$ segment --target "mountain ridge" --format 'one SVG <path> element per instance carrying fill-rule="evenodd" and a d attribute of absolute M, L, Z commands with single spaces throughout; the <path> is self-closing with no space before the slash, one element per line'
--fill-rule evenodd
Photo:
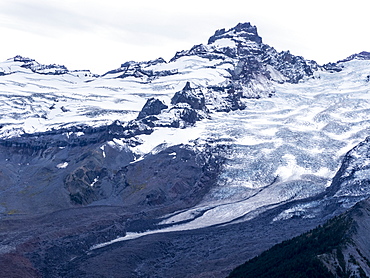
<path fill-rule="evenodd" d="M 30 265 L 41 277 L 147 277 L 154 274 L 160 277 L 224 277 L 236 266 L 278 243 L 311 229 L 369 197 L 368 174 L 370 140 L 366 138 L 370 129 L 368 87 L 370 64 L 366 52 L 351 56 L 348 60 L 322 66 L 286 51 L 279 52 L 262 42 L 256 28 L 249 23 L 241 23 L 232 28 L 217 30 L 206 45 L 201 44 L 177 53 L 169 62 L 160 59 L 143 62 L 125 62 L 118 68 L 100 76 L 84 71 L 64 71 L 65 67 L 57 65 L 41 65 L 31 59 L 17 56 L 0 64 L 0 110 L 7 111 L 0 116 L 0 258 L 12 265 L 10 259 L 22 261 L 26 270 Z"/>

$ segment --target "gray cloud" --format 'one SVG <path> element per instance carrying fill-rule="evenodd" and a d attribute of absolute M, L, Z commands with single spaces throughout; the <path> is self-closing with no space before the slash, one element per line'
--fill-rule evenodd
<path fill-rule="evenodd" d="M 91 31 L 99 24 L 99 20 L 91 16 L 81 14 L 81 13 L 61 7 L 55 4 L 55 2 L 50 1 L 8 1 L 2 3 L 0 10 L 0 16 L 8 18 L 6 25 L 12 28 L 28 32 L 32 32 L 48 36 L 57 36 L 62 33 L 75 30 L 84 31 Z"/>

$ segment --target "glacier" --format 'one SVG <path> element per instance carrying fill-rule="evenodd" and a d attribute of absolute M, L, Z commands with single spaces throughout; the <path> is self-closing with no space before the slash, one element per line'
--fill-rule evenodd
<path fill-rule="evenodd" d="M 296 84 L 274 82 L 274 96 L 269 98 L 244 98 L 245 109 L 227 112 L 212 112 L 209 119 L 205 119 L 186 129 L 156 127 L 151 135 L 138 135 L 141 144 L 133 148 L 134 152 L 142 156 L 153 151 L 159 145 L 193 144 L 200 141 L 206 142 L 217 137 L 219 143 L 230 144 L 232 148 L 217 186 L 212 189 L 198 209 L 207 211 L 197 222 L 205 224 L 194 224 L 194 228 L 228 222 L 246 215 L 259 208 L 276 204 L 286 201 L 309 197 L 325 190 L 339 167 L 341 159 L 347 152 L 364 139 L 369 128 L 367 117 L 369 109 L 368 84 L 366 79 L 370 62 L 354 60 L 341 63 L 342 71 L 334 74 L 323 70 L 316 71 L 314 77 L 309 77 Z M 1 68 L 13 73 L 2 77 L 1 90 L 1 110 L 9 112 L 1 115 L 1 136 L 7 138 L 25 133 L 34 133 L 76 124 L 101 125 L 111 122 L 112 118 L 124 122 L 134 119 L 148 97 L 158 97 L 168 104 L 170 97 L 190 80 L 193 86 L 215 86 L 227 81 L 220 76 L 228 74 L 224 68 L 212 68 L 219 60 L 210 61 L 194 56 L 184 56 L 171 63 L 150 65 L 145 69 L 156 71 L 178 69 L 182 77 L 171 75 L 147 82 L 139 82 L 137 77 L 121 79 L 114 78 L 116 74 L 108 74 L 102 77 L 89 77 L 86 82 L 84 74 L 76 72 L 60 75 L 42 75 L 37 77 L 10 59 L 2 64 Z M 214 98 L 214 91 L 204 97 L 211 112 L 219 103 Z M 216 46 L 231 45 L 226 39 L 221 39 Z M 208 204 L 221 203 L 220 207 L 209 210 Z M 64 168 L 69 164 L 65 162 L 55 167 Z M 227 209 L 234 213 L 224 216 Z M 118 139 L 111 142 L 116 145 Z"/>
<path fill-rule="evenodd" d="M 85 245 L 65 263 L 73 263 L 76 257 L 89 259 L 107 250 L 119 250 L 124 244 L 150 242 L 160 243 L 164 234 L 171 238 L 182 233 L 193 236 L 218 229 L 237 238 L 234 227 L 275 227 L 289 223 L 301 223 L 303 230 L 321 222 L 370 196 L 367 183 L 370 177 L 368 151 L 370 101 L 369 92 L 370 56 L 364 52 L 340 61 L 322 66 L 286 51 L 280 52 L 263 43 L 254 26 L 244 23 L 228 30 L 220 29 L 207 42 L 177 53 L 169 62 L 159 59 L 142 62 L 129 61 L 101 76 L 86 71 L 70 71 L 62 65 L 41 65 L 32 59 L 17 56 L 0 63 L 0 145 L 3 156 L 0 160 L 0 221 L 40 218 L 36 229 L 44 228 L 43 219 L 54 219 L 54 214 L 62 218 L 85 213 L 89 218 L 76 225 L 86 238 L 82 239 L 73 231 L 66 231 L 66 241 Z M 15 251 L 13 240 L 28 244 L 29 236 L 13 230 L 0 248 Z M 136 273 L 150 273 L 148 265 L 135 268 Z M 90 224 L 98 231 L 93 236 L 86 231 Z M 295 233 L 289 231 L 277 238 L 281 240 Z M 46 243 L 55 234 L 46 232 Z M 70 241 L 69 232 L 77 237 Z"/>
<path fill-rule="evenodd" d="M 165 128 L 156 130 L 152 135 L 140 135 L 145 144 L 136 147 L 143 149 L 142 153 L 150 151 L 151 147 L 160 143 L 174 144 L 183 143 L 191 144 L 193 140 L 207 140 L 217 137 L 219 141 L 232 146 L 218 183 L 197 207 L 165 216 L 160 225 L 171 224 L 171 227 L 145 232 L 141 235 L 200 228 L 208 226 L 233 223 L 233 221 L 246 221 L 263 210 L 289 201 L 303 199 L 325 192 L 339 168 L 344 155 L 364 139 L 370 127 L 370 121 L 366 119 L 370 105 L 368 92 L 369 88 L 366 78 L 370 65 L 370 61 L 351 61 L 342 65 L 344 70 L 336 74 L 321 71 L 315 73 L 315 78 L 310 78 L 297 84 L 275 84 L 275 96 L 267 99 L 246 99 L 246 109 L 227 113 L 223 112 L 213 113 L 210 118 L 197 123 L 195 126 L 187 128 L 184 132 L 194 135 L 192 139 L 182 136 L 172 141 Z M 305 207 L 313 207 L 309 203 L 298 208 L 291 207 L 285 213 L 284 219 L 298 215 L 302 217 L 312 217 L 311 211 L 306 212 Z M 148 148 L 147 144 L 153 144 L 153 135 L 155 144 Z M 279 216 L 275 220 L 281 220 L 283 216 Z"/>

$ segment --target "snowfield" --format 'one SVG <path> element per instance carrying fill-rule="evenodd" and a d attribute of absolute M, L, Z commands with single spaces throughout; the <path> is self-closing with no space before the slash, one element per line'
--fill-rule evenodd
<path fill-rule="evenodd" d="M 227 112 L 215 112 L 218 101 L 213 92 L 204 91 L 210 116 L 185 129 L 157 127 L 152 134 L 136 136 L 142 144 L 131 148 L 136 153 L 141 156 L 154 151 L 158 145 L 195 144 L 217 138 L 217 143 L 229 144 L 232 148 L 218 183 L 197 207 L 169 215 L 160 223 L 173 226 L 146 233 L 166 232 L 192 229 L 247 220 L 260 212 L 284 202 L 306 198 L 324 191 L 331 183 L 331 179 L 338 170 L 342 157 L 370 133 L 370 101 L 368 76 L 370 69 L 370 61 L 353 60 L 341 63 L 343 71 L 332 73 L 322 70 L 315 71 L 314 78 L 305 78 L 297 84 L 285 83 L 274 83 L 275 94 L 269 98 L 243 98 L 246 109 Z M 0 137 L 5 138 L 76 125 L 100 126 L 116 120 L 126 122 L 135 119 L 148 98 L 157 97 L 169 106 L 171 97 L 189 81 L 193 87 L 206 86 L 215 86 L 225 83 L 225 77 L 230 76 L 228 69 L 232 62 L 216 67 L 221 61 L 216 59 L 211 61 L 197 56 L 183 56 L 175 61 L 148 66 L 145 70 L 179 72 L 149 80 L 145 77 L 135 77 L 117 78 L 121 72 L 98 77 L 84 72 L 72 72 L 61 75 L 37 74 L 22 67 L 20 62 L 6 61 L 0 67 L 5 74 L 0 77 L 0 108 L 3 112 L 0 117 Z M 305 206 L 290 208 L 274 220 L 278 220 L 305 214 Z M 106 144 L 123 148 L 124 143 L 118 139 Z M 229 40 L 217 41 L 217 47 L 233 45 Z M 134 238 L 141 235 L 130 234 L 121 240 Z M 68 167 L 66 162 L 55 166 L 61 169 Z M 91 186 L 99 180 L 97 176 Z M 101 149 L 105 158 L 104 145 Z M 103 244 L 93 248 L 107 245 Z"/>

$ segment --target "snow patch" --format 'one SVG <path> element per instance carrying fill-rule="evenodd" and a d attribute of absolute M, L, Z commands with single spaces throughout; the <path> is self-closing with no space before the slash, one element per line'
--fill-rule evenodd
<path fill-rule="evenodd" d="M 96 177 L 96 179 L 95 177 L 93 181 L 90 185 L 90 187 L 92 187 L 98 182 L 99 178 L 99 176 Z"/>
<path fill-rule="evenodd" d="M 276 170 L 275 175 L 281 179 L 283 181 L 298 179 L 300 178 L 300 176 L 308 172 L 306 169 L 298 165 L 297 164 L 296 157 L 293 155 L 289 154 L 285 154 L 282 158 L 284 159 L 283 166 L 281 166 Z"/>
<path fill-rule="evenodd" d="M 180 144 L 188 144 L 202 136 L 202 134 L 204 131 L 204 124 L 200 123 L 192 127 L 189 127 L 185 129 L 171 128 L 159 128 L 155 129 L 153 133 L 149 135 L 139 135 L 138 137 L 143 143 L 133 148 L 132 148 L 134 152 L 140 155 L 148 154 L 156 151 L 156 147 L 163 144 L 167 147 Z"/>
<path fill-rule="evenodd" d="M 104 158 L 106 158 L 105 147 L 105 145 L 104 145 L 99 148 L 102 150 L 102 154 Z"/>
<path fill-rule="evenodd" d="M 58 169 L 62 169 L 66 168 L 69 164 L 68 162 L 65 162 L 61 163 L 56 166 Z"/>

